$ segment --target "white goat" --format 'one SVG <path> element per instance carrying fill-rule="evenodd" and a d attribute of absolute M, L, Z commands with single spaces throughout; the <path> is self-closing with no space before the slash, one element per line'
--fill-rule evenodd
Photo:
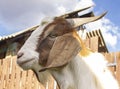
<path fill-rule="evenodd" d="M 38 80 L 44 84 L 46 82 L 49 75 L 50 74 L 54 77 L 58 84 L 60 88 L 61 89 L 119 89 L 119 87 L 116 81 L 108 69 L 107 70 L 106 63 L 107 62 L 104 57 L 104 56 L 98 53 L 94 53 L 85 47 L 82 41 L 77 34 L 75 30 L 75 28 L 86 23 L 94 21 L 99 19 L 105 15 L 103 14 L 104 15 L 94 17 L 84 18 L 65 19 L 60 17 L 52 19 L 47 19 L 47 21 L 43 21 L 41 24 L 31 35 L 19 51 L 18 53 L 18 57 L 17 62 L 19 66 L 26 70 L 31 69 L 35 72 L 38 78 Z"/>

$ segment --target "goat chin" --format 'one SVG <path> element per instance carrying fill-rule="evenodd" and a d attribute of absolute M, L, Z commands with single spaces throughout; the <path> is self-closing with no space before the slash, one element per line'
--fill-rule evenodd
<path fill-rule="evenodd" d="M 48 71 L 40 72 L 39 73 L 39 68 L 41 68 L 41 66 L 37 63 L 36 63 L 32 66 L 32 70 L 35 74 L 38 81 L 45 87 L 47 87 L 47 83 L 50 83 L 51 81 L 52 76 L 51 75 Z"/>

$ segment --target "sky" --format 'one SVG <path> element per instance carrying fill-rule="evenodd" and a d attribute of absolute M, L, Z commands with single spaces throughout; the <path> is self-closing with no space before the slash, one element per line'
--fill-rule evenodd
<path fill-rule="evenodd" d="M 89 10 L 94 10 L 95 15 L 98 15 L 105 11 L 108 11 L 107 15 L 103 18 L 102 19 L 86 25 L 86 30 L 89 31 L 99 29 L 101 29 L 104 39 L 107 45 L 109 51 L 112 52 L 120 51 L 120 45 L 119 47 L 120 41 L 120 22 L 119 24 L 120 18 L 119 19 L 120 14 L 119 5 L 120 5 L 120 1 L 118 0 L 112 1 L 114 0 L 49 0 L 51 1 L 45 0 L 0 0 L 0 37 L 2 37 L 13 33 L 18 32 L 27 28 L 31 27 L 35 25 L 40 24 L 40 22 L 44 17 L 53 16 L 58 16 L 78 9 L 83 8 L 90 5 L 94 5 L 94 7 Z"/>

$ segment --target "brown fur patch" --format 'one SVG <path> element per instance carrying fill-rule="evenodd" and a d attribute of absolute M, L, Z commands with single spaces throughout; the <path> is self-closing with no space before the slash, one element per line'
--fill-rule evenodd
<path fill-rule="evenodd" d="M 37 49 L 38 52 L 40 53 L 39 58 L 40 59 L 39 62 L 41 65 L 45 66 L 49 55 L 49 53 L 52 47 L 55 40 L 51 40 L 48 36 L 47 38 L 43 40 L 39 47 Z"/>
<path fill-rule="evenodd" d="M 39 58 L 39 63 L 44 66 L 45 66 L 49 55 L 49 53 L 54 43 L 55 39 L 54 37 L 53 39 L 53 36 L 56 37 L 60 36 L 73 31 L 72 26 L 69 24 L 71 23 L 69 23 L 63 18 L 55 18 L 53 22 L 49 24 L 44 28 L 42 33 L 39 38 L 39 41 L 38 42 L 36 51 L 40 53 Z M 48 31 L 50 27 L 53 26 L 54 24 L 54 27 L 51 33 L 50 32 L 46 38 L 44 38 L 44 36 L 47 31 L 47 29 Z"/>

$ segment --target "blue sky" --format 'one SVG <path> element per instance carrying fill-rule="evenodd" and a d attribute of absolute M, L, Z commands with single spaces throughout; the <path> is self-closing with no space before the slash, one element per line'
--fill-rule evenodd
<path fill-rule="evenodd" d="M 107 17 L 115 24 L 119 26 L 120 26 L 120 21 L 119 23 L 120 18 L 119 20 L 120 14 L 120 8 L 119 10 L 120 4 L 120 0 L 114 0 L 116 1 L 110 0 L 94 0 L 94 1 L 96 5 L 95 11 L 96 10 L 104 10 L 108 11 L 107 16 L 105 17 Z"/>
<path fill-rule="evenodd" d="M 92 30 L 94 29 L 98 29 L 100 28 L 102 32 L 104 38 L 108 48 L 110 52 L 116 51 L 120 51 L 120 46 L 119 48 L 120 40 L 120 22 L 119 24 L 120 18 L 119 20 L 120 12 L 119 8 L 120 2 L 119 0 L 112 1 L 114 0 L 51 0 L 49 3 L 48 0 L 0 0 L 0 37 L 8 35 L 22 30 L 33 26 L 40 23 L 41 19 L 47 16 L 55 16 L 59 15 L 75 10 L 77 7 L 78 9 L 93 4 L 95 5 L 93 11 L 94 9 L 95 14 L 97 15 L 105 11 L 108 11 L 107 15 L 101 20 L 95 22 L 87 25 L 87 28 Z"/>
<path fill-rule="evenodd" d="M 110 51 L 120 51 L 120 45 L 119 47 L 120 43 L 120 21 L 119 23 L 120 19 L 120 8 L 119 10 L 120 4 L 120 0 L 114 0 L 116 1 L 110 0 L 94 0 L 95 5 L 96 3 L 96 8 L 94 9 L 97 13 L 97 11 L 103 12 L 101 11 L 108 11 L 107 15 L 104 17 L 107 18 L 110 22 L 110 24 L 108 25 L 112 26 L 109 31 L 114 38 L 116 35 L 116 39 L 117 41 L 115 45 L 114 44 L 112 48 L 111 45 L 107 44 L 108 47 Z M 110 40 L 109 39 L 107 40 L 111 41 L 111 43 L 114 41 Z"/>

